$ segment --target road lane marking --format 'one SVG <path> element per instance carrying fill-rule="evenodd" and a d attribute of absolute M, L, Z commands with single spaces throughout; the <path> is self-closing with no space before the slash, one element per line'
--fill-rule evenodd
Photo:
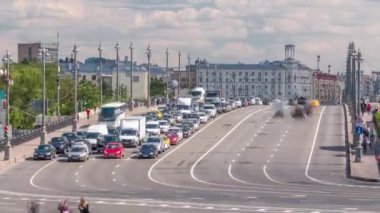
<path fill-rule="evenodd" d="M 208 207 L 204 208 L 206 209 L 210 209 L 210 210 L 215 208 L 211 206 Z"/>
<path fill-rule="evenodd" d="M 114 172 L 113 170 L 112 175 L 115 175 L 115 171 Z"/>
<path fill-rule="evenodd" d="M 249 114 L 240 121 L 229 131 L 215 144 L 208 150 L 199 158 L 197 160 L 192 166 L 190 169 L 190 174 L 191 176 L 195 181 L 207 184 L 213 184 L 200 179 L 195 176 L 194 172 L 195 168 L 198 164 L 204 158 L 220 144 L 233 132 L 245 121 L 251 117 L 251 116 L 260 112 L 267 109 L 268 108 L 264 108 L 253 112 Z M 240 154 L 237 155 L 240 156 Z"/>
<path fill-rule="evenodd" d="M 279 184 L 283 184 L 283 183 L 273 179 L 267 172 L 266 170 L 267 166 L 267 164 L 263 166 L 263 170 L 262 168 L 264 174 L 267 178 L 268 179 L 273 182 Z"/>
<path fill-rule="evenodd" d="M 115 168 L 119 168 L 120 166 L 120 164 L 119 164 L 115 166 L 117 167 Z"/>
<path fill-rule="evenodd" d="M 38 174 L 42 172 L 45 169 L 53 164 L 57 162 L 57 160 L 54 160 L 49 163 L 45 165 L 35 172 L 32 176 L 29 181 L 30 185 L 36 188 L 43 190 L 49 191 L 53 191 L 54 190 L 43 187 L 37 186 L 38 185 L 34 184 L 34 180 Z"/>

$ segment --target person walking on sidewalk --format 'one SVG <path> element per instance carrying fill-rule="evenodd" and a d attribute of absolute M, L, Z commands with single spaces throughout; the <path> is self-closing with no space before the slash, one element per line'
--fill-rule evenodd
<path fill-rule="evenodd" d="M 372 107 L 370 103 L 368 103 L 367 106 L 367 111 L 370 115 L 371 113 L 371 111 Z"/>
<path fill-rule="evenodd" d="M 60 213 L 69 213 L 69 208 L 68 201 L 66 200 L 64 200 L 60 202 L 58 206 L 58 209 Z"/>
<path fill-rule="evenodd" d="M 360 105 L 361 110 L 362 114 L 363 116 L 366 111 L 367 107 L 367 106 L 364 100 L 363 100 Z"/>
<path fill-rule="evenodd" d="M 80 212 L 81 213 L 90 213 L 89 209 L 89 205 L 87 201 L 82 197 L 80 200 L 79 206 L 78 208 Z"/>
<path fill-rule="evenodd" d="M 90 117 L 90 112 L 91 112 L 90 108 L 86 108 L 86 111 L 87 119 L 91 118 Z"/>

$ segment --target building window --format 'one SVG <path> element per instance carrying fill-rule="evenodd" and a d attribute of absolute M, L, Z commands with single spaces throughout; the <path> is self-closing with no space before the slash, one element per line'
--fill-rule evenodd
<path fill-rule="evenodd" d="M 139 76 L 133 76 L 132 78 L 133 82 L 139 82 L 140 80 Z"/>
<path fill-rule="evenodd" d="M 91 77 L 93 81 L 95 81 L 97 77 L 96 75 L 92 75 L 92 77 Z M 84 79 L 85 79 L 85 78 L 84 77 Z"/>
<path fill-rule="evenodd" d="M 251 76 L 255 76 L 255 72 L 252 71 L 251 74 Z"/>

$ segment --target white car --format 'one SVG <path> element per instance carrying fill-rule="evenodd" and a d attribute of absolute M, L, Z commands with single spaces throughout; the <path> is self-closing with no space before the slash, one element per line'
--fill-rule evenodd
<path fill-rule="evenodd" d="M 263 105 L 262 100 L 259 98 L 255 98 L 255 105 Z"/>
<path fill-rule="evenodd" d="M 162 133 L 167 133 L 170 127 L 170 123 L 166 120 L 161 120 L 159 121 L 160 131 Z"/>
<path fill-rule="evenodd" d="M 177 127 L 171 127 L 170 129 L 169 127 L 169 132 L 173 131 L 174 132 L 178 135 L 180 141 L 181 140 L 183 139 L 183 133 L 181 128 Z"/>
<path fill-rule="evenodd" d="M 207 123 L 208 119 L 208 117 L 206 113 L 202 112 L 198 112 L 197 114 L 198 114 L 200 121 L 200 123 L 204 124 Z"/>
<path fill-rule="evenodd" d="M 89 152 L 87 146 L 88 145 L 74 145 L 73 147 L 72 145 L 70 152 L 69 151 L 67 155 L 68 157 L 68 162 L 75 161 L 85 161 L 89 159 Z"/>
<path fill-rule="evenodd" d="M 211 116 L 212 117 L 214 117 L 212 118 L 216 117 L 217 113 L 216 107 L 212 104 L 205 104 L 202 108 L 202 110 L 206 110 L 210 112 Z"/>
<path fill-rule="evenodd" d="M 150 121 L 146 123 L 146 132 L 151 135 L 159 135 L 160 133 L 160 125 L 158 121 Z"/>
<path fill-rule="evenodd" d="M 238 98 L 236 99 L 235 100 L 235 104 L 236 104 L 238 108 L 242 107 L 242 101 Z"/>
<path fill-rule="evenodd" d="M 199 119 L 195 118 L 189 118 L 184 120 L 186 121 L 184 122 L 189 122 L 193 124 L 194 125 L 194 129 L 197 130 L 198 130 L 200 126 L 200 122 Z"/>

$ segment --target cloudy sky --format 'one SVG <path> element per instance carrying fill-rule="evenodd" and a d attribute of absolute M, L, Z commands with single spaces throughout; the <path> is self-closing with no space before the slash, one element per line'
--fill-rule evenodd
<path fill-rule="evenodd" d="M 264 60 L 282 60 L 284 56 L 284 45 L 290 43 L 296 45 L 296 59 L 315 69 L 317 55 L 321 55 L 321 68 L 325 70 L 330 63 L 334 72 L 345 70 L 345 59 L 348 43 L 354 41 L 365 59 L 364 68 L 367 72 L 380 68 L 377 49 L 380 45 L 380 0 L 0 0 L 0 52 L 9 49 L 16 55 L 18 42 L 55 42 L 57 30 L 61 31 L 61 54 L 68 57 L 75 41 L 79 46 L 79 58 L 83 59 L 96 55 L 98 42 L 102 41 L 105 57 L 115 57 L 114 47 L 117 40 L 121 44 L 121 56 L 129 55 L 129 43 L 133 41 L 135 59 L 139 62 L 146 61 L 146 47 L 150 43 L 152 50 L 152 62 L 165 66 L 165 49 L 169 48 L 170 55 L 169 66 L 178 65 L 178 50 L 182 51 L 182 64 L 189 53 L 192 59 L 196 57 L 205 58 L 212 62 L 233 63 L 258 63 Z"/>

